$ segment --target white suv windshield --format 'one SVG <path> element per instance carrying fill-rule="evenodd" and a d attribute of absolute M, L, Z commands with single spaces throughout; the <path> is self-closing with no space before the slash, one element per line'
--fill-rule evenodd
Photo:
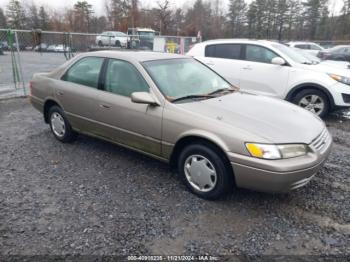
<path fill-rule="evenodd" d="M 272 46 L 277 49 L 285 55 L 287 56 L 295 62 L 303 64 L 312 64 L 312 61 L 308 59 L 304 56 L 301 54 L 300 54 L 291 48 L 284 45 L 278 44 L 273 44 Z"/>
<path fill-rule="evenodd" d="M 146 69 L 161 91 L 168 99 L 172 100 L 187 96 L 198 95 L 208 95 L 213 92 L 223 89 L 230 89 L 231 85 L 222 78 L 207 67 L 193 59 L 173 59 L 169 60 L 160 60 L 145 62 L 143 64 Z"/>
<path fill-rule="evenodd" d="M 147 37 L 151 38 L 155 36 L 155 33 L 153 32 L 142 31 L 138 31 L 139 36 L 143 37 Z"/>

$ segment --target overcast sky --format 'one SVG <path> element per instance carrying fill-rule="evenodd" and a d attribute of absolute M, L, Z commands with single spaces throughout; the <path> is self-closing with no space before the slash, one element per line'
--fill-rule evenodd
<path fill-rule="evenodd" d="M 63 9 L 66 7 L 72 7 L 78 1 L 76 0 L 21 0 L 22 3 L 28 5 L 33 2 L 39 5 L 43 5 L 48 8 Z M 92 4 L 96 14 L 99 15 L 104 14 L 105 10 L 104 6 L 106 0 L 86 0 Z M 195 0 L 171 0 L 172 7 L 181 7 L 185 4 L 187 6 L 191 5 Z M 331 11 L 334 8 L 336 11 L 338 13 L 342 7 L 342 0 L 330 0 L 330 5 Z M 147 8 L 155 6 L 158 0 L 140 0 L 142 7 Z M 7 4 L 9 0 L 0 0 L 0 7 L 5 9 Z M 228 0 L 221 0 L 226 10 L 227 8 Z M 253 0 L 246 0 L 246 2 L 250 2 Z"/>

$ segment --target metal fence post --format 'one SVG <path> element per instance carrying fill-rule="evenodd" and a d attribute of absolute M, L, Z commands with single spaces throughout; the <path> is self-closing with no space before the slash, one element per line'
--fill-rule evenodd
<path fill-rule="evenodd" d="M 18 64 L 20 72 L 20 77 L 22 84 L 23 92 L 24 96 L 26 96 L 25 83 L 24 84 L 23 72 L 21 63 L 20 54 L 20 48 L 18 38 L 17 31 L 15 31 L 15 37 L 17 50 Z"/>

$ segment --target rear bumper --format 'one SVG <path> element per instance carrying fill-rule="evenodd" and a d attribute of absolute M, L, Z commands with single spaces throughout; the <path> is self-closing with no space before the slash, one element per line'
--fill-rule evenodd
<path fill-rule="evenodd" d="M 322 152 L 311 152 L 304 157 L 280 160 L 263 160 L 250 157 L 230 153 L 229 156 L 234 173 L 237 187 L 250 189 L 263 192 L 288 192 L 306 185 L 318 172 L 322 168 L 328 157 L 331 151 L 332 143 L 332 139 L 329 139 Z"/>
<path fill-rule="evenodd" d="M 29 98 L 29 100 L 33 107 L 42 113 L 43 113 L 44 107 L 43 102 L 39 99 L 35 97 L 30 95 Z"/>

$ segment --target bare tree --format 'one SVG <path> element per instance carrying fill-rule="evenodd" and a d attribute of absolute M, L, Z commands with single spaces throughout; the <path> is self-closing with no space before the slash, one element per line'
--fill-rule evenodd
<path fill-rule="evenodd" d="M 164 0 L 161 2 L 162 1 L 157 2 L 158 8 L 159 24 L 160 22 L 159 29 L 160 33 L 167 34 L 168 34 L 168 29 L 171 21 L 171 17 L 172 13 L 170 9 L 170 1 L 168 0 Z"/>

